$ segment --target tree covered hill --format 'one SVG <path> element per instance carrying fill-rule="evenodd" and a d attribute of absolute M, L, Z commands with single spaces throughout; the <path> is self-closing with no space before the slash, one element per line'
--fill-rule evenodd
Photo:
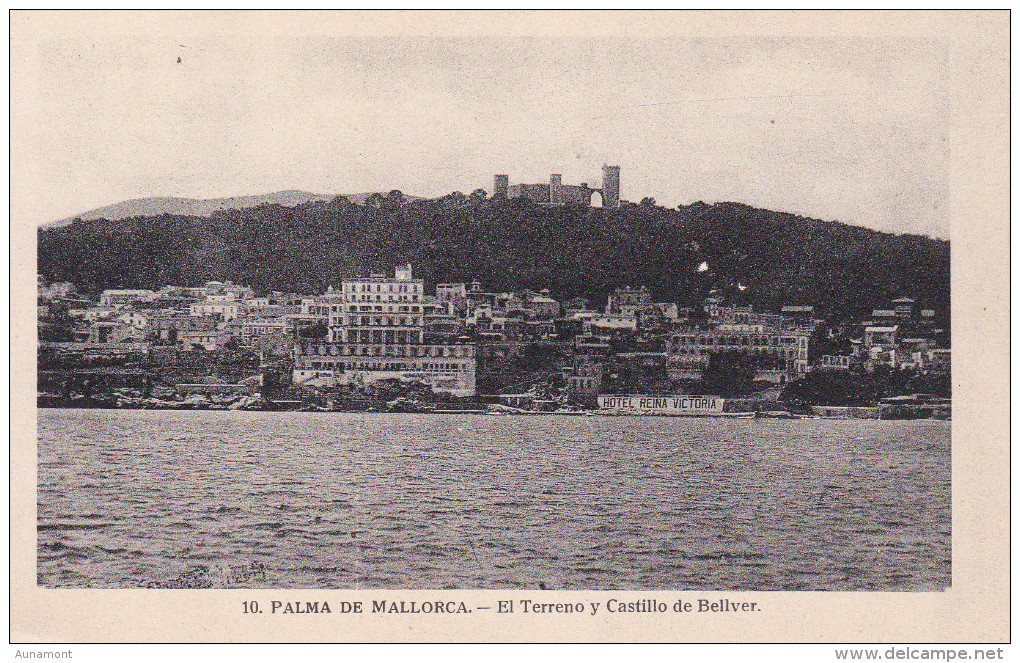
<path fill-rule="evenodd" d="M 647 285 L 658 300 L 694 306 L 714 287 L 765 310 L 786 303 L 815 304 L 832 313 L 861 313 L 905 294 L 948 315 L 950 288 L 950 243 L 921 236 L 893 235 L 835 222 L 827 222 L 730 203 L 662 208 L 649 201 L 609 211 L 578 206 L 542 207 L 524 199 L 489 199 L 480 191 L 468 197 L 458 193 L 433 200 L 408 200 L 396 192 L 359 206 L 342 197 L 288 207 L 275 204 L 217 212 L 208 217 L 163 215 L 116 220 L 77 220 L 66 226 L 38 231 L 39 272 L 49 281 L 72 281 L 84 292 L 96 293 L 107 288 L 157 288 L 166 284 L 197 285 L 209 280 L 228 280 L 252 286 L 257 291 L 320 292 L 348 277 L 391 268 L 407 261 L 427 283 L 480 280 L 488 289 L 549 288 L 557 298 L 586 297 L 598 305 L 617 285 Z"/>

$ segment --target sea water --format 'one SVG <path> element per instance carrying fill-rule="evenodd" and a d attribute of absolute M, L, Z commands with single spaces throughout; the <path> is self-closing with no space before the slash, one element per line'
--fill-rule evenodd
<path fill-rule="evenodd" d="M 950 423 L 941 421 L 807 420 L 415 414 L 43 409 L 38 413 L 38 584 L 48 587 L 241 587 L 433 589 L 538 589 L 867 590 L 934 591 L 950 585 Z"/>

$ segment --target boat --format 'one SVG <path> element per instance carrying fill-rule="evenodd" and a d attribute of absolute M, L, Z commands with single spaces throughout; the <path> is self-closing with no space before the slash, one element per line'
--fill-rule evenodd
<path fill-rule="evenodd" d="M 788 419 L 795 419 L 800 418 L 800 416 L 787 411 L 761 411 L 757 412 L 757 416 L 761 418 Z"/>

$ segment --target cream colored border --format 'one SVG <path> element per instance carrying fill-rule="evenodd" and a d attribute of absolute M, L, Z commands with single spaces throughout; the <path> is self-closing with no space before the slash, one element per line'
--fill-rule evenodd
<path fill-rule="evenodd" d="M 242 599 L 322 600 L 455 598 L 471 605 L 490 604 L 500 597 L 600 601 L 624 592 L 486 592 L 43 590 L 35 585 L 36 430 L 34 419 L 34 228 L 12 218 L 11 483 L 11 637 L 13 642 L 226 642 L 437 641 L 1004 642 L 1009 638 L 1008 346 L 1009 20 L 1008 12 L 902 13 L 500 13 L 354 13 L 152 13 L 148 14 L 15 12 L 12 16 L 12 110 L 21 110 L 19 91 L 31 83 L 25 55 L 38 37 L 124 30 L 195 31 L 231 35 L 240 28 L 280 34 L 352 35 L 563 36 L 703 37 L 772 35 L 777 37 L 858 36 L 892 40 L 912 38 L 936 41 L 949 55 L 946 76 L 955 87 L 951 136 L 951 220 L 954 344 L 953 499 L 953 587 L 944 593 L 760 593 L 740 595 L 741 600 L 757 601 L 765 610 L 741 616 L 699 615 L 565 617 L 533 618 L 480 613 L 458 617 L 377 616 L 245 617 L 239 614 Z M 11 188 L 31 175 L 31 154 L 21 151 L 15 124 L 12 128 Z M 635 597 L 718 598 L 736 593 L 652 592 L 630 594 Z"/>

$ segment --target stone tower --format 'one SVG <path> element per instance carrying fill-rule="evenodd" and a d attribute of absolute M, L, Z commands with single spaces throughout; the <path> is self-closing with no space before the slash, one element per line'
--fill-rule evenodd
<path fill-rule="evenodd" d="M 502 174 L 495 174 L 494 179 L 493 198 L 506 198 L 508 194 L 508 186 L 509 182 L 508 175 Z"/>
<path fill-rule="evenodd" d="M 551 174 L 549 188 L 550 197 L 549 202 L 554 205 L 563 204 L 562 187 L 562 178 L 561 174 Z"/>
<path fill-rule="evenodd" d="M 603 207 L 608 208 L 615 208 L 619 207 L 620 201 L 620 166 L 615 166 L 603 165 L 603 185 L 602 189 L 603 203 Z"/>

